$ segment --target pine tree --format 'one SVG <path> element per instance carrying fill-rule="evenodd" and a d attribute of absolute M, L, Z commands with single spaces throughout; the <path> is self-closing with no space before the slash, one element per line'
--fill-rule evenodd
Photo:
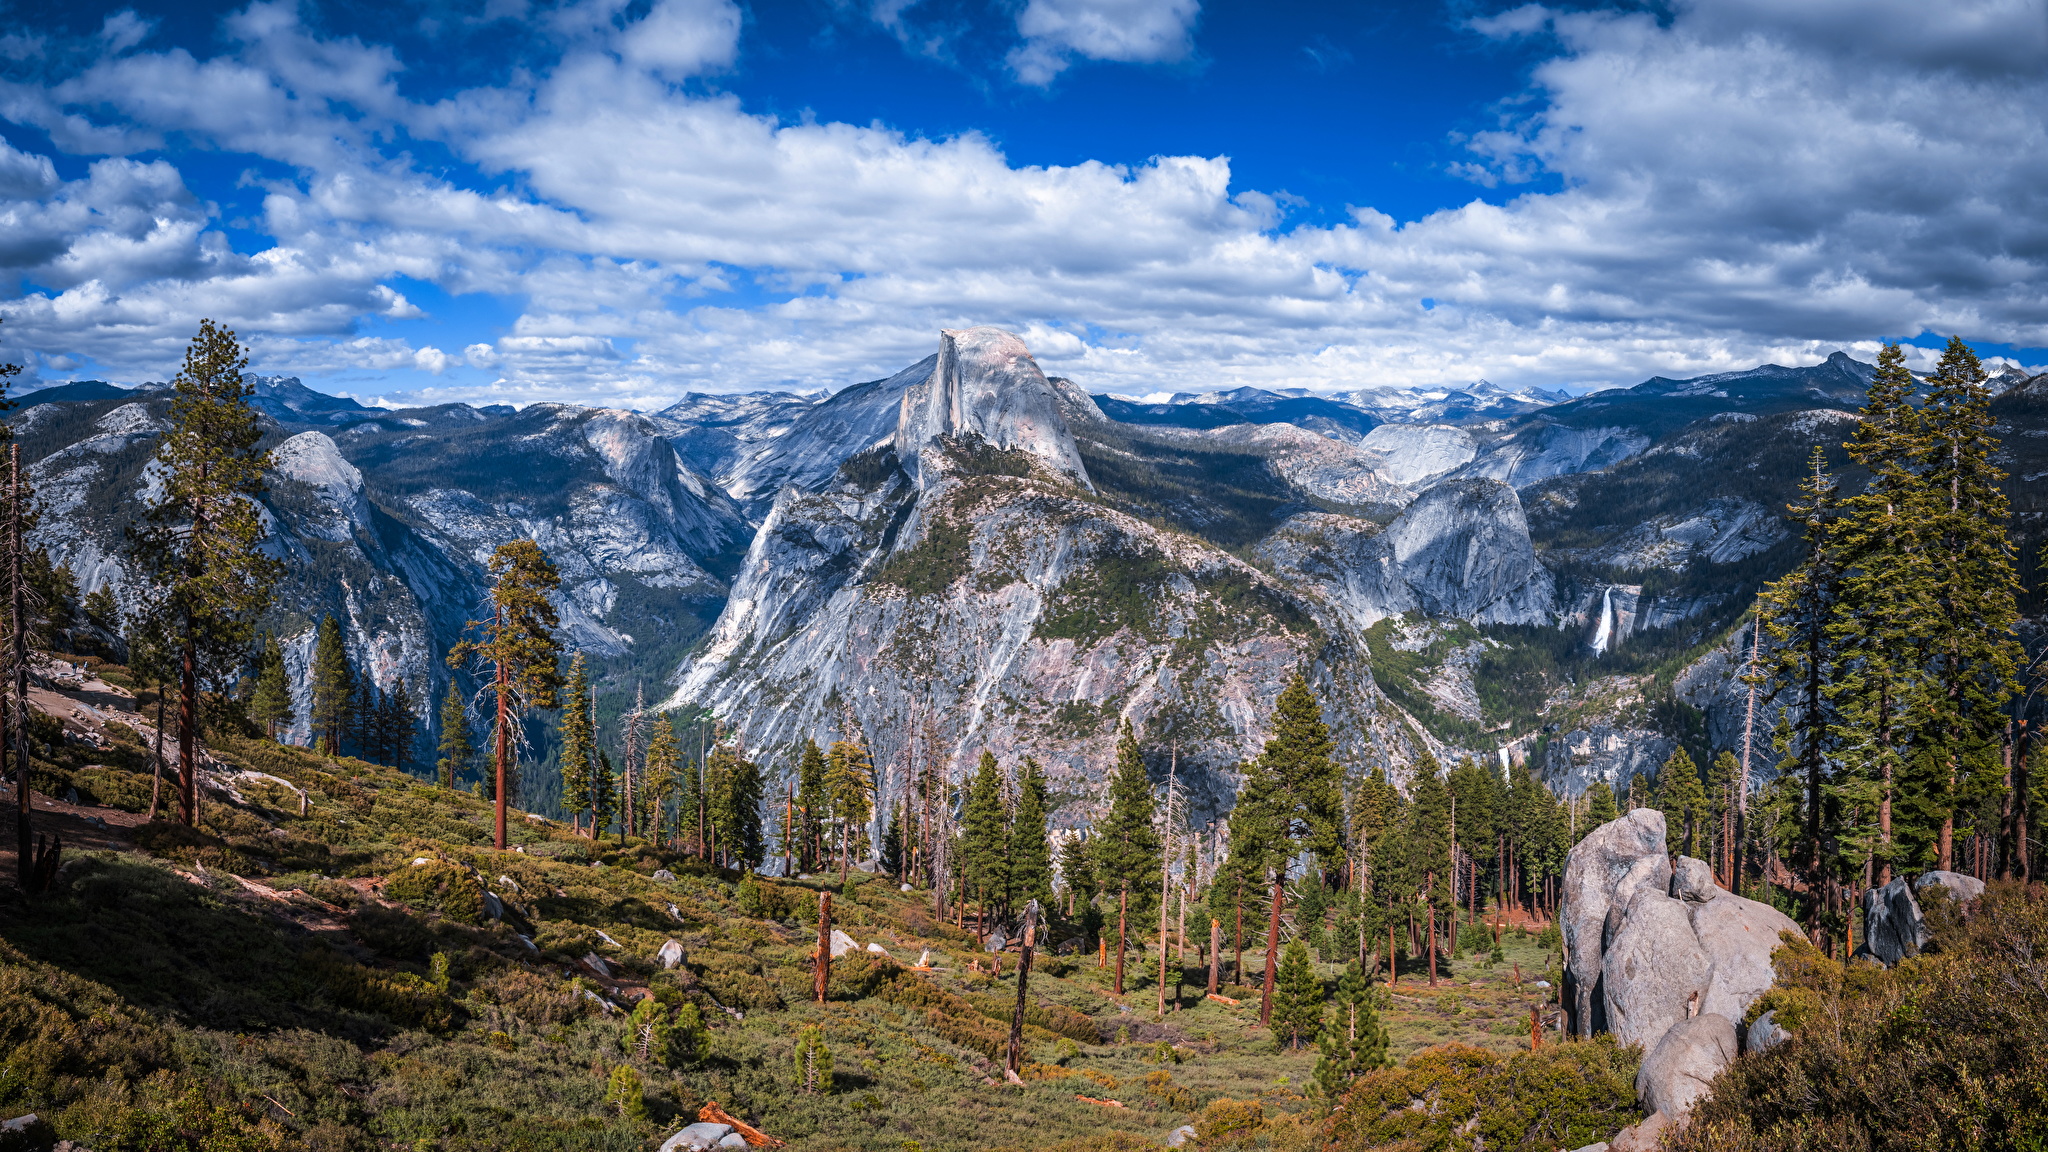
<path fill-rule="evenodd" d="M 1098 885 L 1092 862 L 1092 853 L 1084 834 L 1077 833 L 1065 841 L 1060 854 L 1060 879 L 1068 894 L 1069 914 L 1073 915 L 1080 905 L 1093 903 L 1098 891 Z"/>
<path fill-rule="evenodd" d="M 1827 688 L 1837 664 L 1837 637 L 1831 633 L 1843 589 L 1835 481 L 1827 474 L 1824 450 L 1815 445 L 1809 460 L 1809 475 L 1801 486 L 1801 501 L 1788 509 L 1803 528 L 1803 560 L 1795 570 L 1766 587 L 1759 600 L 1760 616 L 1774 643 L 1766 670 L 1758 674 L 1791 686 L 1794 697 L 1786 709 L 1788 743 L 1781 747 L 1780 770 L 1805 782 L 1805 818 L 1798 864 L 1808 877 L 1809 891 L 1817 899 L 1823 881 L 1823 795 L 1839 729 Z M 1818 914 L 1818 904 L 1809 899 L 1809 915 Z"/>
<path fill-rule="evenodd" d="M 819 870 L 825 857 L 824 843 L 825 827 L 832 807 L 826 780 L 827 766 L 823 752 L 813 739 L 806 738 L 800 754 L 798 770 L 797 813 L 799 832 L 798 842 L 804 846 L 800 859 L 800 870 L 810 872 Z"/>
<path fill-rule="evenodd" d="M 1010 894 L 1016 904 L 1022 906 L 1035 899 L 1049 909 L 1053 902 L 1051 854 L 1048 824 L 1050 808 L 1047 782 L 1042 768 L 1034 758 L 1025 757 L 1018 779 L 1018 797 L 1010 832 Z"/>
<path fill-rule="evenodd" d="M 2007 475 L 1992 462 L 1997 449 L 1986 377 L 1974 352 L 1959 338 L 1951 338 L 1931 377 L 1924 407 L 1926 439 L 1922 457 L 1923 480 L 1932 497 L 1923 536 L 1927 540 L 1934 615 L 1927 650 L 1929 689 L 1921 699 L 1928 712 L 1925 742 L 1942 753 L 1924 760 L 1936 769 L 1914 781 L 1918 812 L 1937 817 L 1933 863 L 1944 870 L 1953 868 L 1957 809 L 2001 783 L 2000 738 L 2005 722 L 2003 706 L 2016 688 L 2016 671 L 2023 653 L 2014 635 L 2019 586 L 2006 529 L 2009 502 L 1999 484 Z"/>
<path fill-rule="evenodd" d="M 196 823 L 198 710 L 201 688 L 239 670 L 246 658 L 256 617 L 267 608 L 283 566 L 258 546 L 265 535 L 259 505 L 270 456 L 257 448 L 263 433 L 249 400 L 254 387 L 242 376 L 248 362 L 233 332 L 203 320 L 175 380 L 169 430 L 160 437 L 154 459 L 161 479 L 134 537 L 133 555 L 179 648 L 181 821 Z"/>
<path fill-rule="evenodd" d="M 1291 1050 L 1316 1041 L 1319 1035 L 1325 1000 L 1322 982 L 1314 973 L 1306 945 L 1298 938 L 1288 944 L 1281 962 L 1272 1000 L 1271 1024 L 1276 1048 Z"/>
<path fill-rule="evenodd" d="M 447 658 L 455 668 L 471 660 L 492 665 L 495 704 L 494 747 L 494 846 L 503 851 L 507 846 L 507 796 L 515 721 L 528 708 L 554 708 L 561 686 L 559 630 L 559 619 L 547 595 L 559 588 L 559 575 L 545 554 L 533 540 L 519 540 L 498 546 L 491 560 L 493 619 L 469 622 L 469 628 L 482 630 L 483 639 L 458 643 Z"/>
<path fill-rule="evenodd" d="M 1700 831 L 1706 819 L 1707 798 L 1694 762 L 1683 747 L 1676 749 L 1660 770 L 1658 778 L 1658 807 L 1666 817 L 1667 849 L 1671 853 L 1698 858 Z"/>
<path fill-rule="evenodd" d="M 1649 807 L 1649 794 L 1648 783 L 1643 774 L 1637 773 L 1630 777 L 1628 792 L 1628 812 Z"/>
<path fill-rule="evenodd" d="M 1144 922 L 1148 898 L 1155 886 L 1150 881 L 1160 873 L 1162 847 L 1154 825 L 1155 803 L 1144 759 L 1128 721 L 1119 724 L 1115 770 L 1110 782 L 1108 810 L 1093 840 L 1093 870 L 1117 896 L 1118 917 L 1114 993 L 1122 996 L 1124 961 L 1131 924 Z"/>
<path fill-rule="evenodd" d="M 311 677 L 311 725 L 320 751 L 329 756 L 339 756 L 348 718 L 350 701 L 354 691 L 354 677 L 339 623 L 333 616 L 324 617 L 318 628 Z"/>
<path fill-rule="evenodd" d="M 1322 1024 L 1321 1053 L 1314 1072 L 1325 1099 L 1337 1100 L 1357 1077 L 1390 1065 L 1388 1033 L 1378 1014 L 1378 996 L 1357 962 L 1351 962 L 1338 981 L 1331 1014 Z"/>
<path fill-rule="evenodd" d="M 902 825 L 902 808 L 900 804 L 891 809 L 882 842 L 880 864 L 884 872 L 893 878 L 901 878 L 904 862 L 904 831 Z"/>
<path fill-rule="evenodd" d="M 471 741 L 466 707 L 455 678 L 451 676 L 440 716 L 439 758 L 436 765 L 443 787 L 453 790 L 462 774 L 466 771 L 474 751 Z"/>
<path fill-rule="evenodd" d="M 682 749 L 675 733 L 672 719 L 664 714 L 656 714 L 645 755 L 646 775 L 646 788 L 655 839 L 660 840 L 661 814 L 670 798 L 676 794 L 682 769 Z"/>
<path fill-rule="evenodd" d="M 1279 695 L 1273 717 L 1273 732 L 1259 758 L 1251 764 L 1236 807 L 1249 809 L 1243 827 L 1232 825 L 1232 855 L 1241 855 L 1247 868 L 1266 873 L 1272 885 L 1261 1023 L 1269 1023 L 1288 863 L 1301 852 L 1311 852 L 1325 873 L 1334 870 L 1341 861 L 1342 830 L 1341 773 L 1333 758 L 1334 747 L 1317 703 L 1304 678 L 1298 671 Z M 1236 839 L 1241 830 L 1248 838 Z"/>
<path fill-rule="evenodd" d="M 1619 818 L 1612 789 L 1606 781 L 1602 780 L 1591 784 L 1585 792 L 1586 810 L 1585 819 L 1589 829 L 1598 827 Z"/>
<path fill-rule="evenodd" d="M 1010 878 L 1009 814 L 1005 802 L 1002 775 L 993 753 L 983 751 L 969 787 L 961 823 L 962 840 L 959 864 L 966 891 L 979 896 L 986 906 L 1007 908 Z"/>
<path fill-rule="evenodd" d="M 1469 903 L 1471 913 L 1477 916 L 1481 873 L 1491 868 L 1496 849 L 1495 812 L 1506 799 L 1497 775 L 1484 767 L 1475 759 L 1468 757 L 1451 771 L 1447 784 L 1455 801 L 1454 844 L 1463 851 L 1468 871 L 1463 884 L 1452 893 L 1453 903 Z"/>
<path fill-rule="evenodd" d="M 1434 759 L 1425 754 L 1415 766 L 1405 836 L 1407 859 L 1404 871 L 1405 888 L 1426 928 L 1451 908 L 1451 794 Z M 1517 845 L 1517 855 L 1527 867 L 1532 843 L 1531 820 L 1525 815 Z M 1429 948 L 1430 932 L 1421 931 L 1416 942 L 1422 948 Z M 1434 974 L 1435 955 L 1430 955 L 1432 978 Z"/>
<path fill-rule="evenodd" d="M 1708 773 L 1706 807 L 1707 819 L 1704 833 L 1707 843 L 1701 846 L 1711 855 L 1703 854 L 1701 858 L 1713 860 L 1717 875 L 1727 879 L 1729 888 L 1733 890 L 1732 863 L 1736 791 L 1739 787 L 1739 765 L 1733 752 L 1724 750 L 1716 756 Z"/>
<path fill-rule="evenodd" d="M 763 793 L 763 777 L 757 765 L 741 756 L 732 745 L 722 744 L 713 750 L 707 767 L 705 785 L 706 801 L 715 849 L 734 867 L 757 868 L 765 856 L 760 810 Z"/>
<path fill-rule="evenodd" d="M 822 1030 L 815 1026 L 806 1026 L 799 1031 L 793 1058 L 795 1066 L 795 1085 L 799 1090 L 808 1094 L 829 1093 L 832 1085 L 833 1071 L 832 1057 L 825 1043 Z"/>
<path fill-rule="evenodd" d="M 875 787 L 872 763 L 866 748 L 858 743 L 843 740 L 834 742 L 826 757 L 825 789 L 828 795 L 832 816 L 839 824 L 841 836 L 841 881 L 845 882 L 852 861 L 855 829 L 864 829 L 872 814 L 872 803 Z"/>
<path fill-rule="evenodd" d="M 589 785 L 591 820 L 591 835 L 594 840 L 600 839 L 619 816 L 619 797 L 616 775 L 606 749 L 598 748 L 589 777 Z M 621 821 L 621 843 L 624 839 L 623 825 Z"/>
<path fill-rule="evenodd" d="M 591 694 L 585 654 L 579 649 L 571 658 L 562 694 L 570 705 L 561 709 L 557 727 L 559 741 L 558 762 L 561 781 L 561 809 L 579 824 L 581 814 L 592 809 L 594 798 L 595 769 L 597 748 L 592 713 L 586 704 Z M 594 840 L 598 835 L 601 825 L 593 821 L 591 833 Z"/>
<path fill-rule="evenodd" d="M 405 680 L 401 678 L 395 681 L 388 702 L 390 764 L 401 771 L 405 770 L 411 758 L 418 733 L 417 722 L 414 712 L 415 705 Z"/>
<path fill-rule="evenodd" d="M 293 721 L 294 713 L 282 650 L 275 636 L 266 637 L 261 656 L 256 685 L 249 704 L 250 719 L 261 726 L 268 737 L 274 740 L 278 738 L 279 730 Z"/>
<path fill-rule="evenodd" d="M 1828 692 L 1838 721 L 1833 738 L 1847 775 L 1867 782 L 1876 795 L 1873 851 L 1881 883 L 1888 882 L 1897 851 L 1892 828 L 1898 783 L 1911 750 L 1913 718 L 1926 715 L 1921 701 L 1928 688 L 1927 622 L 1938 616 L 1930 530 L 1935 498 L 1919 470 L 1929 448 L 1927 418 L 1911 402 L 1917 386 L 1896 343 L 1884 348 L 1848 449 L 1851 459 L 1872 472 L 1866 490 L 1842 500 L 1838 544 L 1844 576 L 1830 631 L 1838 649 Z"/>
<path fill-rule="evenodd" d="M 374 761 L 376 756 L 373 744 L 375 710 L 378 699 L 376 685 L 365 675 L 357 680 L 349 701 L 345 727 L 345 743 L 359 759 Z"/>

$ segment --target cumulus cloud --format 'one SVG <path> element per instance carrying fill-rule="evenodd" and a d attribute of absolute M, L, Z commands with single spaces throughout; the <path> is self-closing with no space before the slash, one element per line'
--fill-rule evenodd
<path fill-rule="evenodd" d="M 1076 57 L 1098 60 L 1143 63 L 1175 62 L 1191 53 L 1193 30 L 1200 8 L 1199 0 L 1029 0 L 1017 16 L 1016 27 L 1024 42 L 1011 52 L 1009 62 L 1020 82 L 1041 86 L 1049 83 Z"/>
<path fill-rule="evenodd" d="M 1234 188 L 1225 158 L 1161 156 L 1141 165 L 1018 166 L 981 136 L 921 139 L 882 128 L 756 116 L 730 96 L 687 93 L 675 81 L 730 66 L 743 23 L 727 0 L 664 0 L 634 22 L 621 2 L 557 9 L 569 51 L 544 74 L 423 104 L 403 97 L 389 48 L 309 33 L 284 4 L 256 4 L 229 22 L 230 49 L 212 60 L 128 45 L 51 84 L 0 84 L 0 114 L 45 128 L 61 149 L 96 159 L 69 181 L 49 157 L 0 147 L 0 274 L 17 294 L 0 305 L 7 338 L 39 356 L 88 356 L 111 375 L 164 376 L 201 315 L 227 320 L 254 342 L 260 370 L 492 374 L 489 384 L 439 384 L 419 397 L 624 403 L 697 389 L 836 386 L 885 374 L 932 350 L 937 328 L 994 322 L 1021 332 L 1047 366 L 1096 389 L 1132 393 L 1245 384 L 1334 388 L 1473 380 L 1592 385 L 1795 361 L 1930 329 L 2027 347 L 2048 346 L 2043 267 L 2048 251 L 2048 54 L 2036 5 L 1974 0 L 1933 9 L 1896 0 L 1777 7 L 1758 0 L 1693 0 L 1667 19 L 1529 7 L 1475 26 L 1475 36 L 1552 38 L 1523 116 L 1471 141 L 1472 171 L 1508 188 L 1542 175 L 1552 188 L 1400 222 L 1363 205 L 1341 226 L 1290 226 L 1272 196 Z M 1018 14 L 1018 31 L 1045 50 L 1043 80 L 1075 58 L 1164 62 L 1190 52 L 1196 5 L 1031 0 Z M 290 165 L 295 175 L 265 186 L 260 252 L 237 251 L 172 160 L 127 158 L 175 139 Z M 398 279 L 523 301 L 503 337 L 454 352 L 358 333 L 364 319 L 421 316 Z M 414 163 L 415 142 L 446 148 L 454 166 Z"/>

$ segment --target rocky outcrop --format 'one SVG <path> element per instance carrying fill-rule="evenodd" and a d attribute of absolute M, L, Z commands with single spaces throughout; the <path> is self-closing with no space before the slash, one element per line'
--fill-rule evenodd
<path fill-rule="evenodd" d="M 1660 813 L 1639 809 L 1594 830 L 1568 856 L 1561 918 L 1567 946 L 1568 982 L 1581 1035 L 1608 1029 L 1621 1044 L 1640 1044 L 1647 1055 L 1637 1082 L 1643 1106 L 1666 1126 L 1683 1123 L 1692 1102 L 1738 1051 L 1736 1024 L 1774 980 L 1770 957 L 1784 931 L 1797 932 L 1797 925 L 1777 910 L 1719 889 L 1706 863 L 1681 857 L 1673 869 L 1664 854 L 1665 825 Z"/>
<path fill-rule="evenodd" d="M 928 484 L 925 455 L 942 441 L 972 437 L 1001 451 L 1022 453 L 1053 474 L 1093 491 L 1071 432 L 1058 412 L 1062 401 L 1019 338 L 995 327 L 942 331 L 939 352 L 930 376 L 904 391 L 894 441 L 896 456 L 919 485 Z"/>
<path fill-rule="evenodd" d="M 1923 874 L 1915 884 L 1915 889 L 1924 895 L 1930 887 L 1937 886 L 1946 890 L 1951 898 L 1959 902 L 1972 901 L 1982 896 L 1986 888 L 1984 881 L 1968 875 L 1951 871 L 1935 870 Z"/>
<path fill-rule="evenodd" d="M 1917 955 L 1929 940 L 1920 908 L 1906 879 L 1901 876 L 1880 887 L 1864 891 L 1861 902 L 1865 928 L 1864 939 L 1857 951 L 1858 956 L 1868 956 L 1890 966 L 1907 957 Z"/>
<path fill-rule="evenodd" d="M 1601 996 L 1602 960 L 1611 936 L 1608 923 L 1618 901 L 1624 908 L 1639 886 L 1669 884 L 1665 822 L 1661 811 L 1639 809 L 1589 832 L 1569 854 L 1565 873 L 1560 921 L 1567 959 L 1566 990 L 1571 999 L 1574 1030 L 1583 1037 L 1609 1029 Z"/>
<path fill-rule="evenodd" d="M 1282 572 L 1311 583 L 1359 632 L 1388 617 L 1412 611 L 1482 623 L 1549 623 L 1553 587 L 1550 573 L 1537 561 L 1518 500 L 1512 490 L 1492 481 L 1457 481 L 1436 486 L 1415 499 L 1382 531 L 1366 520 L 1318 513 L 1298 514 L 1260 545 L 1260 554 Z"/>
<path fill-rule="evenodd" d="M 1708 1092 L 1713 1078 L 1739 1055 L 1735 1022 L 1716 1012 L 1704 1012 L 1671 1026 L 1648 1052 L 1640 1066 L 1636 1082 L 1638 1097 L 1646 1111 L 1675 1117 L 1687 1114 L 1696 1100 Z"/>
<path fill-rule="evenodd" d="M 1373 459 L 1378 473 L 1390 483 L 1405 486 L 1419 486 L 1469 463 L 1477 453 L 1477 443 L 1469 431 L 1456 426 L 1442 425 L 1387 424 L 1373 429 L 1359 442 L 1359 450 Z"/>

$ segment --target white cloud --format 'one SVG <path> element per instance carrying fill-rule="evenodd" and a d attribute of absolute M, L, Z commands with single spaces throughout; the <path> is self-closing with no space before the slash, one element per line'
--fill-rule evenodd
<path fill-rule="evenodd" d="M 1164 156 L 1142 165 L 1017 166 L 981 136 L 923 140 L 883 128 L 752 116 L 734 98 L 681 93 L 674 79 L 729 65 L 741 24 L 725 0 L 669 0 L 635 24 L 613 2 L 557 11 L 574 49 L 545 77 L 422 106 L 397 93 L 398 60 L 383 46 L 312 36 L 285 6 L 257 4 L 229 23 L 234 50 L 208 61 L 174 51 L 110 55 L 51 87 L 0 86 L 0 114 L 46 127 L 65 149 L 112 154 L 66 182 L 47 158 L 0 147 L 0 275 L 38 290 L 0 304 L 6 338 L 42 356 L 79 355 L 126 379 L 166 375 L 200 315 L 226 319 L 255 343 L 260 370 L 456 373 L 420 397 L 621 402 L 695 389 L 836 386 L 885 374 L 930 351 L 938 327 L 997 322 L 1023 333 L 1049 370 L 1128 394 L 1242 384 L 1344 387 L 1472 381 L 1590 385 L 1803 360 L 1929 329 L 2031 347 L 2048 345 L 2048 70 L 2037 11 L 1996 0 L 1942 6 L 1816 3 L 1788 13 L 1754 0 L 1694 0 L 1668 19 L 1524 8 L 1482 26 L 1483 35 L 1553 34 L 1560 49 L 1536 71 L 1529 115 L 1475 141 L 1470 163 L 1508 184 L 1541 174 L 1564 187 L 1399 222 L 1363 206 L 1341 227 L 1289 226 L 1271 196 L 1232 189 L 1226 159 Z M 263 201 L 268 250 L 238 253 L 170 161 L 120 158 L 175 136 L 296 166 Z M 1018 27 L 1067 58 L 1170 59 L 1186 54 L 1194 4 L 1133 7 L 1112 33 L 1075 6 L 1032 3 Z M 419 317 L 397 278 L 525 301 L 505 337 L 453 352 L 357 335 L 361 319 Z M 489 191 L 460 185 L 387 143 L 401 135 L 440 143 L 487 174 Z M 740 305 L 723 294 L 750 281 L 767 300 Z"/>
<path fill-rule="evenodd" d="M 1051 82 L 1076 56 L 1089 59 L 1138 63 L 1174 62 L 1184 59 L 1192 49 L 1192 30 L 1200 12 L 1200 0 L 1029 0 L 1017 16 L 1016 28 L 1025 41 L 1010 53 L 1009 63 L 1021 83 L 1042 86 Z"/>

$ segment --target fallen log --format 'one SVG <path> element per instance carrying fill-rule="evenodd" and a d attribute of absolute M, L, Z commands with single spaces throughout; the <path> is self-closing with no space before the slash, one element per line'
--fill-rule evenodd
<path fill-rule="evenodd" d="M 714 1100 L 705 1104 L 696 1115 L 699 1120 L 730 1125 L 750 1146 L 769 1148 L 785 1147 L 785 1142 L 768 1135 L 725 1112 Z"/>

